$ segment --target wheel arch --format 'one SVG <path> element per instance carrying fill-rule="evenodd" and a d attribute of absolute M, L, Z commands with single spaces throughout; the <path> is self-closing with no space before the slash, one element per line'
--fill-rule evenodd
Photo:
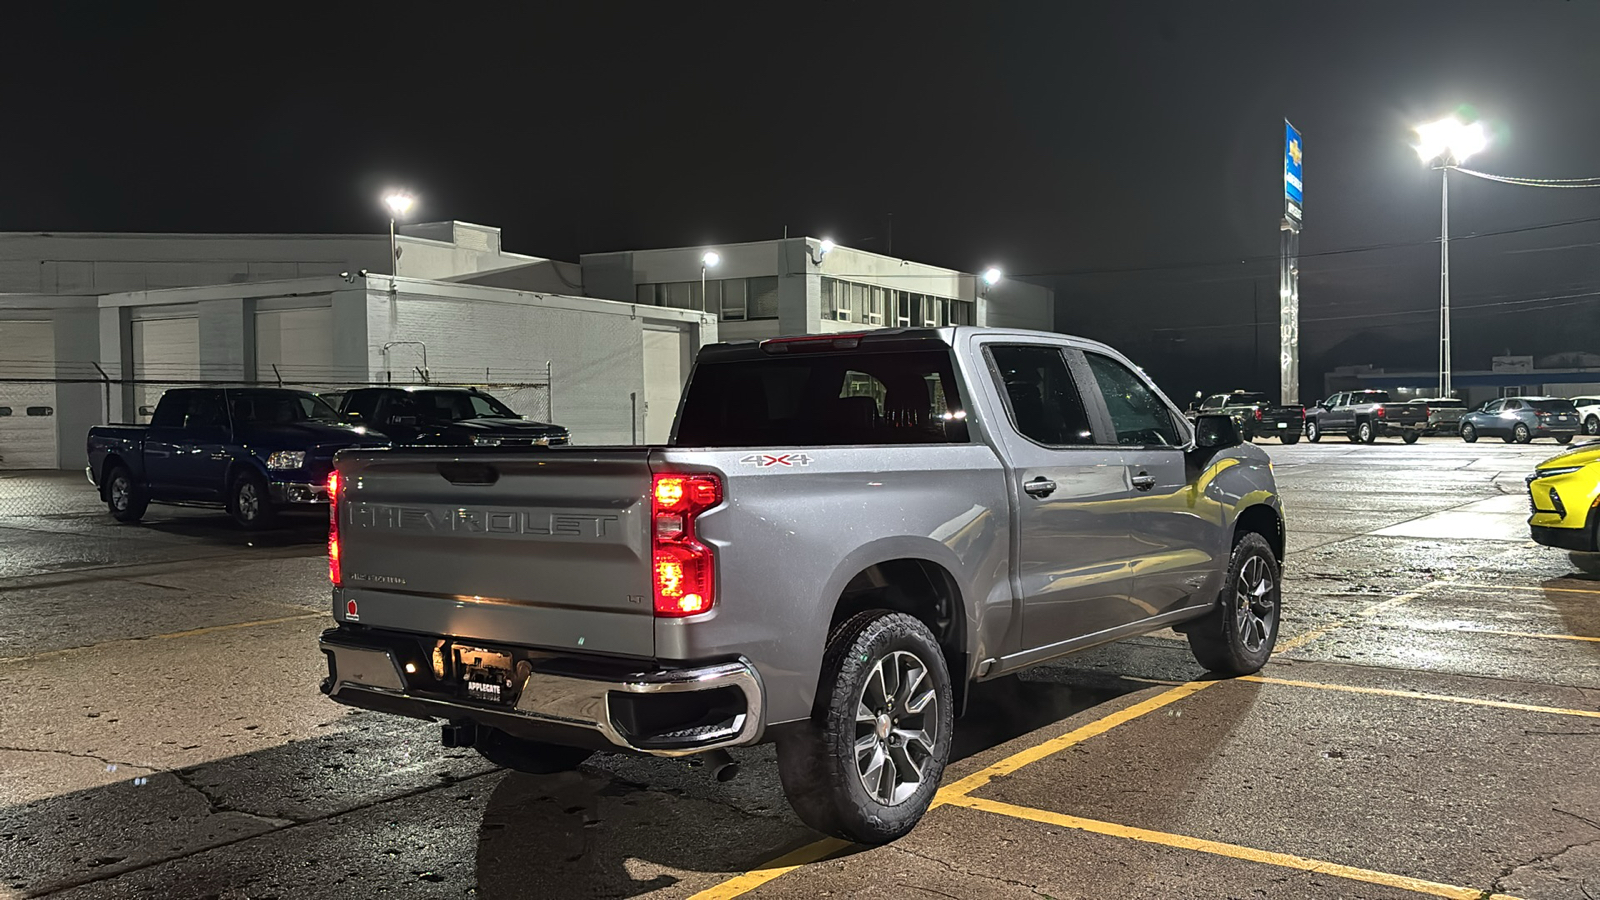
<path fill-rule="evenodd" d="M 1242 510 L 1235 521 L 1230 547 L 1236 546 L 1246 533 L 1258 533 L 1267 540 L 1280 564 L 1284 561 L 1286 550 L 1286 538 L 1282 516 L 1277 508 L 1266 503 L 1256 503 Z"/>

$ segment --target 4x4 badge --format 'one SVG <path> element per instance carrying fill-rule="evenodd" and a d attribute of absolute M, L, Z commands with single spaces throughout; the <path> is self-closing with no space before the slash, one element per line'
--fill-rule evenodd
<path fill-rule="evenodd" d="M 754 454 L 744 457 L 740 460 L 741 464 L 766 468 L 776 466 L 790 467 L 795 466 L 807 466 L 813 461 L 809 455 L 802 453 L 792 454 Z"/>

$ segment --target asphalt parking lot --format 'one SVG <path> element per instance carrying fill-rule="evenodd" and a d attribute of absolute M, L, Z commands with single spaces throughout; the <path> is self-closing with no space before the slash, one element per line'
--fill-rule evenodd
<path fill-rule="evenodd" d="M 0 476 L 0 481 L 0 897 L 661 897 L 1027 897 L 1600 898 L 1600 563 L 1529 542 L 1522 476 L 1558 447 L 1429 439 L 1419 443 L 1262 445 L 1273 457 L 1289 520 L 1283 630 L 1274 661 L 1256 678 L 1210 681 L 1170 632 L 1111 646 L 978 687 L 936 806 L 908 838 L 871 850 L 820 838 L 799 824 L 781 797 L 771 748 L 742 751 L 743 775 L 724 785 L 686 762 L 599 756 L 579 772 L 545 777 L 505 773 L 466 751 L 440 749 L 436 726 L 336 707 L 315 690 L 325 669 L 314 638 L 329 620 L 320 519 L 259 537 L 237 532 L 219 512 L 156 509 L 144 527 L 113 527 L 80 477 Z"/>

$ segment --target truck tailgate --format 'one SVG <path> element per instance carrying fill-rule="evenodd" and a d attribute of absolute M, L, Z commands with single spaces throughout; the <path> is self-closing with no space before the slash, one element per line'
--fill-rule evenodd
<path fill-rule="evenodd" d="M 513 452 L 410 451 L 342 454 L 336 464 L 343 480 L 338 510 L 342 590 L 334 603 L 336 618 L 377 627 L 521 645 L 643 657 L 654 655 L 648 497 L 651 476 L 647 449 L 607 451 Z"/>

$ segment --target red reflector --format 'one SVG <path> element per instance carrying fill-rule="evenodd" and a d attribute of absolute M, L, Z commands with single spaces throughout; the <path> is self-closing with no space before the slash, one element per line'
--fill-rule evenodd
<path fill-rule="evenodd" d="M 350 620 L 359 620 L 358 606 L 356 600 L 349 600 L 346 606 L 346 618 Z"/>
<path fill-rule="evenodd" d="M 1255 419 L 1258 421 L 1262 421 L 1263 417 L 1263 413 L 1260 408 L 1256 408 L 1254 412 L 1255 412 Z"/>

